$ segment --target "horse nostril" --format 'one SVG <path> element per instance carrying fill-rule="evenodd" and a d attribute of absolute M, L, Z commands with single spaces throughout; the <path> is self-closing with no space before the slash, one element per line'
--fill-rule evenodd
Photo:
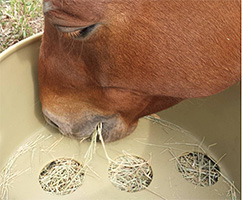
<path fill-rule="evenodd" d="M 54 126 L 55 128 L 59 128 L 59 126 L 52 121 L 50 119 L 50 124 Z"/>
<path fill-rule="evenodd" d="M 59 126 L 47 117 L 44 115 L 44 117 L 47 122 L 48 123 L 52 126 L 56 128 L 59 128 Z"/>

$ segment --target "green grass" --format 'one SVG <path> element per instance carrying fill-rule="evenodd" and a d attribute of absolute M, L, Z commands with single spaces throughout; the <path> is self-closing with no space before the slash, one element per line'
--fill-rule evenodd
<path fill-rule="evenodd" d="M 43 29 L 43 20 L 42 5 L 41 0 L 0 0 L 0 53 L 6 49 L 10 46 L 25 38 L 42 31 Z"/>

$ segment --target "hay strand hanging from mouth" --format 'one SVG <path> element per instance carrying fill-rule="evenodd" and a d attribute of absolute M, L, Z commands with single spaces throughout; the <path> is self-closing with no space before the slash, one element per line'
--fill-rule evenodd
<path fill-rule="evenodd" d="M 109 163 L 113 162 L 113 161 L 109 156 L 106 149 L 104 141 L 102 135 L 102 123 L 99 123 L 97 126 L 97 131 L 99 138 L 99 139 L 101 142 L 105 155 L 108 160 Z"/>
<path fill-rule="evenodd" d="M 102 130 L 99 130 L 98 126 L 93 132 L 92 135 L 91 140 L 91 144 L 90 144 L 88 149 L 84 157 L 84 168 L 89 164 L 93 157 L 93 153 L 94 155 L 96 151 L 96 147 L 97 141 L 98 131 L 100 131 Z"/>

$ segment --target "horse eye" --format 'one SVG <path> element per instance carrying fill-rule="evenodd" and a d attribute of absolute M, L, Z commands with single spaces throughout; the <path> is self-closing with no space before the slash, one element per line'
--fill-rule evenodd
<path fill-rule="evenodd" d="M 94 24 L 85 28 L 80 32 L 81 36 L 82 38 L 83 36 L 83 38 L 87 36 L 94 30 L 97 25 L 98 24 Z"/>
<path fill-rule="evenodd" d="M 92 25 L 85 27 L 68 27 L 60 26 L 56 25 L 57 29 L 62 32 L 65 37 L 76 39 L 83 39 L 92 33 L 95 28 L 96 28 L 98 24 L 92 24 Z"/>

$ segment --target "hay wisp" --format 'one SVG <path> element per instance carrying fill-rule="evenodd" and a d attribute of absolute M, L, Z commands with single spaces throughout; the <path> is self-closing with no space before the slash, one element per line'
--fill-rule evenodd
<path fill-rule="evenodd" d="M 161 125 L 161 127 L 164 127 L 172 130 L 181 132 L 182 133 L 188 133 L 190 132 L 186 130 L 179 126 L 167 121 L 160 118 L 155 117 L 150 115 L 146 116 L 144 118 L 153 122 L 157 124 Z"/>
<path fill-rule="evenodd" d="M 12 155 L 9 159 L 6 165 L 2 170 L 0 176 L 1 182 L 0 189 L 0 199 L 7 200 L 8 198 L 8 189 L 11 185 L 11 181 L 18 176 L 22 175 L 22 174 L 27 172 L 29 169 L 28 170 L 24 170 L 20 172 L 13 172 L 13 170 L 15 166 L 14 165 L 19 157 L 24 154 L 32 151 L 36 148 L 38 144 L 40 144 L 48 139 L 53 136 L 51 135 L 47 137 L 41 134 L 40 134 L 35 138 L 34 142 L 33 140 L 31 140 L 18 148 L 15 154 Z M 43 128 L 42 128 L 35 133 L 37 134 L 45 129 Z"/>

